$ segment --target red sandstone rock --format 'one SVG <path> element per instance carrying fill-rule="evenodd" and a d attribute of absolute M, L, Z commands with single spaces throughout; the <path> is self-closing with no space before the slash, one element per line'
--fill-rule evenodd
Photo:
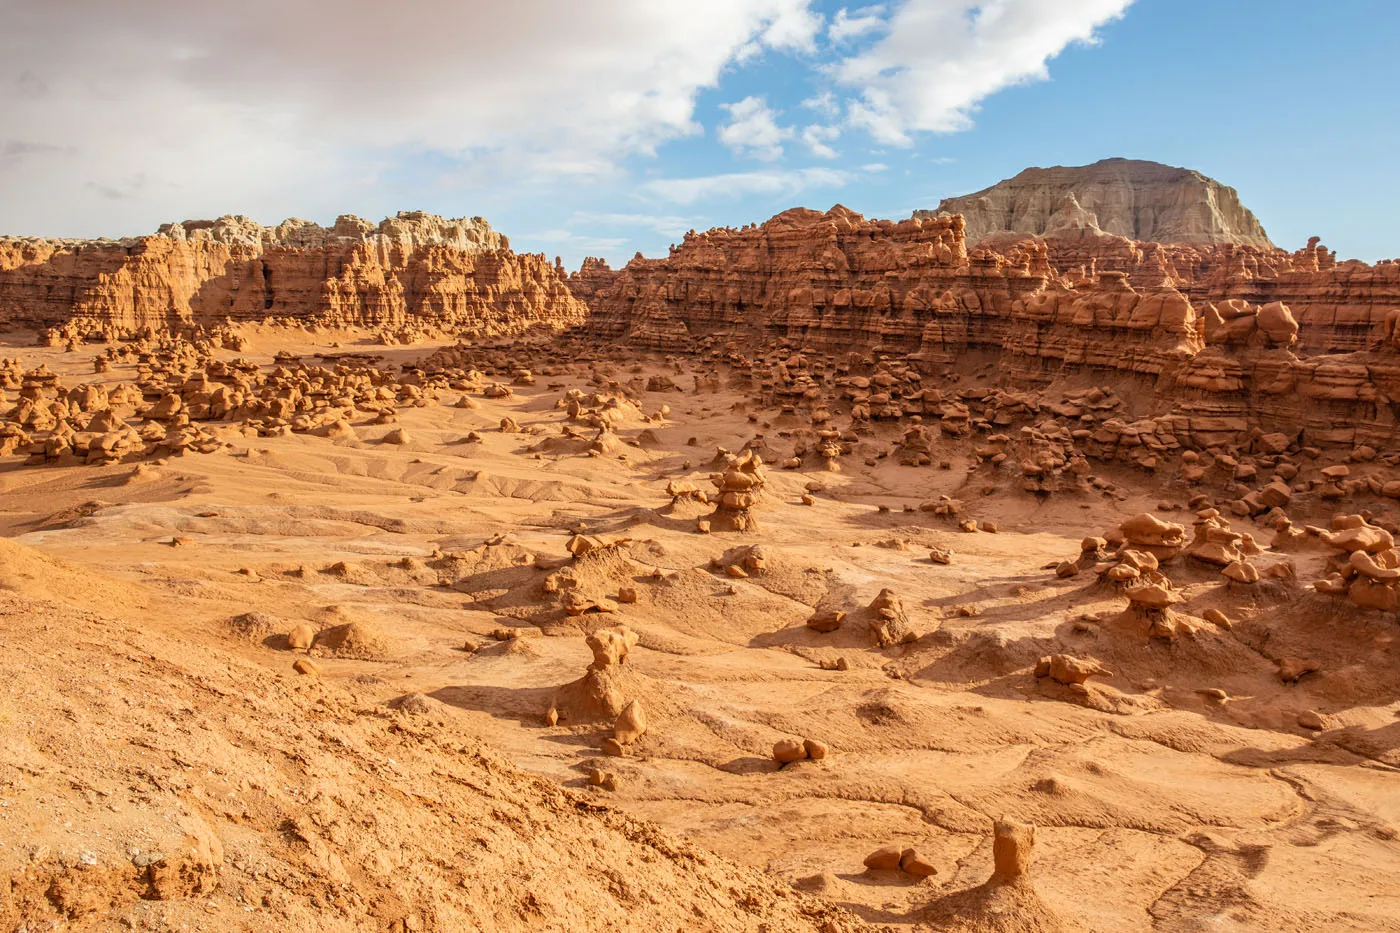
<path fill-rule="evenodd" d="M 416 321 L 486 335 L 513 334 L 538 325 L 560 328 L 582 322 L 585 306 L 569 292 L 562 272 L 542 255 L 511 253 L 508 241 L 479 218 L 451 220 L 420 213 L 401 213 L 375 227 L 355 217 L 342 217 L 332 229 L 296 220 L 268 229 L 240 217 L 168 225 L 155 235 L 120 241 L 82 241 L 0 238 L 0 324 L 45 327 L 71 325 L 78 332 L 132 333 L 148 327 L 160 331 L 177 324 L 204 324 L 272 318 L 329 324 L 399 328 Z"/>

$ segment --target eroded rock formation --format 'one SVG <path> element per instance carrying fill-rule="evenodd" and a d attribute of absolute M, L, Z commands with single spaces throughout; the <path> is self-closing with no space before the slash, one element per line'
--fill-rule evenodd
<path fill-rule="evenodd" d="M 1162 449 L 1244 446 L 1263 433 L 1325 446 L 1387 443 L 1398 427 L 1389 398 L 1400 396 L 1400 264 L 1339 263 L 1316 241 L 1297 253 L 1255 246 L 1169 247 L 1100 235 L 1094 242 L 1113 249 L 1076 252 L 1054 239 L 1026 238 L 999 251 L 969 247 L 961 216 L 917 217 L 902 221 L 868 220 L 838 205 L 826 213 L 794 208 L 756 226 L 692 233 L 664 259 L 637 258 L 617 272 L 594 260 L 572 279 L 592 310 L 586 336 L 656 350 L 732 349 L 742 357 L 757 347 L 778 343 L 831 354 L 851 351 L 906 359 L 918 372 L 938 376 L 971 364 L 996 366 L 1000 386 L 1042 389 L 1067 380 L 1128 378 L 1147 402 L 1126 409 L 1094 437 L 1118 445 L 1128 430 L 1132 446 Z M 961 414 L 938 394 L 915 389 L 901 381 L 901 392 L 866 390 L 853 415 L 936 414 L 947 433 Z M 1066 396 L 1067 407 L 1082 410 L 1082 399 Z M 1312 354 L 1337 350 L 1355 350 L 1347 356 Z"/>
<path fill-rule="evenodd" d="M 330 229 L 297 219 L 266 228 L 242 216 L 166 225 L 156 234 L 132 239 L 86 241 L 0 237 L 0 325 L 57 329 L 57 339 L 100 333 L 108 336 L 272 318 L 290 322 L 364 326 L 389 330 L 422 325 L 489 336 L 515 334 L 540 326 L 557 328 L 579 323 L 587 309 L 566 287 L 561 270 L 542 255 L 512 253 L 508 241 L 480 218 L 450 220 L 418 212 L 400 213 L 376 226 L 354 216 L 342 216 Z"/>

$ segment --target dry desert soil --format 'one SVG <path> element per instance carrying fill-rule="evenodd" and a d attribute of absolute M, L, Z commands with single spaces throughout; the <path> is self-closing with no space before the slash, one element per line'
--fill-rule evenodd
<path fill-rule="evenodd" d="M 1311 589 L 1337 553 L 1316 536 L 1280 554 L 1264 521 L 1229 515 L 1230 528 L 1257 540 L 1263 580 L 1242 584 L 1182 555 L 1162 564 L 1178 601 L 1162 610 L 1124 598 L 1121 524 L 1145 512 L 1193 531 L 1190 486 L 1103 464 L 1089 494 L 1036 496 L 1020 490 L 967 442 L 945 444 L 923 469 L 859 450 L 828 470 L 817 457 L 785 470 L 783 434 L 797 423 L 726 371 L 655 356 L 545 361 L 524 352 L 525 379 L 505 363 L 457 387 L 431 386 L 386 418 L 358 408 L 342 427 L 267 437 L 233 422 L 212 425 L 207 443 L 142 462 L 0 459 L 0 930 L 858 931 L 863 930 L 1323 931 L 1400 929 L 1400 664 L 1393 613 L 1368 612 Z M 274 354 L 375 354 L 388 370 L 430 356 L 441 344 L 378 347 L 359 332 L 244 326 L 241 356 L 270 373 Z M 32 333 L 5 335 L 0 352 L 74 384 L 136 381 L 132 359 L 94 376 L 91 353 L 35 347 Z M 888 451 L 904 429 L 872 423 L 858 447 Z M 1294 522 L 1327 525 L 1336 510 L 1319 501 L 1289 511 Z M 1027 875 L 994 874 L 994 852 L 1032 860 Z M 718 488 L 744 491 L 738 532 Z"/>

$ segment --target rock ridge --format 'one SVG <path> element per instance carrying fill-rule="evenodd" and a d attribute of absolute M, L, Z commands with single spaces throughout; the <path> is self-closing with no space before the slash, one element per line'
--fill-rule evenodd
<path fill-rule="evenodd" d="M 587 308 L 568 291 L 562 268 L 541 254 L 519 254 L 482 218 L 448 219 L 420 212 L 403 212 L 376 225 L 348 214 L 328 228 L 295 218 L 269 228 L 240 215 L 163 225 L 156 234 L 123 240 L 78 240 L 0 237 L 0 326 L 58 329 L 63 339 L 98 334 L 113 338 L 145 330 L 160 333 L 193 325 L 210 329 L 226 323 L 270 320 L 397 329 L 425 326 L 481 336 L 514 335 L 536 327 L 556 329 L 581 323 Z"/>

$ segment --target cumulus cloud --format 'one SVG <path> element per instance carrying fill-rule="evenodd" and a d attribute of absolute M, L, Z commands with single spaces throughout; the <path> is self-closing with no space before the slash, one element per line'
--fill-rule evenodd
<path fill-rule="evenodd" d="M 827 30 L 828 39 L 834 43 L 841 43 L 853 40 L 871 33 L 882 31 L 887 27 L 884 17 L 885 9 L 882 5 L 858 9 L 853 15 L 845 8 L 841 8 L 834 17 Z"/>
<path fill-rule="evenodd" d="M 719 128 L 718 139 L 737 156 L 747 156 L 766 161 L 775 161 L 783 156 L 783 141 L 792 137 L 795 131 L 790 127 L 779 127 L 776 122 L 777 113 L 771 109 L 761 97 L 749 96 L 738 102 L 720 105 L 730 114 L 730 121 Z"/>
<path fill-rule="evenodd" d="M 823 16 L 810 9 L 807 2 L 780 4 L 774 9 L 756 43 L 751 43 L 741 51 L 741 55 L 761 50 L 763 46 L 781 50 L 811 53 L 816 51 L 816 40 L 824 24 Z"/>
<path fill-rule="evenodd" d="M 571 215 L 571 223 L 610 228 L 641 228 L 666 236 L 678 238 L 688 231 L 697 227 L 698 219 L 673 215 L 659 215 L 636 213 L 577 211 Z"/>
<path fill-rule="evenodd" d="M 808 190 L 843 187 L 856 177 L 852 172 L 826 168 L 805 168 L 794 170 L 767 170 L 682 178 L 656 179 L 647 182 L 640 187 L 643 195 L 687 206 L 711 198 L 733 198 L 746 195 L 793 196 Z"/>
<path fill-rule="evenodd" d="M 556 250 L 567 250 L 582 255 L 597 255 L 614 254 L 628 243 L 629 239 L 625 237 L 600 237 L 589 234 L 580 234 L 568 229 L 557 228 L 553 229 L 524 233 L 524 237 Z"/>
<path fill-rule="evenodd" d="M 848 122 L 869 131 L 879 143 L 909 145 L 913 132 L 952 132 L 967 129 L 978 104 L 988 96 L 1011 85 L 1048 78 L 1047 62 L 1074 42 L 1096 42 L 1096 29 L 1123 14 L 1131 0 L 907 0 L 889 15 L 886 34 L 866 50 L 842 59 L 832 70 L 838 84 L 856 89 L 857 97 L 848 107 Z"/>
<path fill-rule="evenodd" d="M 373 185 L 388 185 L 409 171 L 439 171 L 453 184 L 607 175 L 622 160 L 699 131 L 693 115 L 698 91 L 716 85 L 728 65 L 763 48 L 808 52 L 823 24 L 806 0 L 709 0 L 703 7 L 650 0 L 598 0 L 586 4 L 520 0 L 508 4 L 434 0 L 343 0 L 330 9 L 315 0 L 247 0 L 238 4 L 191 3 L 186 0 L 8 0 L 0 5 L 0 227 L 11 230 L 63 227 L 74 233 L 111 232 L 112 226 L 240 209 L 273 220 L 289 209 L 330 215 Z M 139 210 L 103 195 L 139 191 Z"/>
<path fill-rule="evenodd" d="M 840 127 L 814 124 L 804 128 L 802 132 L 802 139 L 812 154 L 820 158 L 829 159 L 837 158 L 839 154 L 829 143 L 840 137 L 841 133 Z"/>
<path fill-rule="evenodd" d="M 839 115 L 841 111 L 841 103 L 832 91 L 825 90 L 820 93 L 802 101 L 801 106 L 827 118 L 833 118 Z"/>
<path fill-rule="evenodd" d="M 853 141 L 867 132 L 877 144 L 909 145 L 920 133 L 964 129 L 984 98 L 1009 85 L 1046 77 L 1048 61 L 1073 42 L 1093 41 L 1099 26 L 1122 13 L 1132 0 L 889 0 L 848 6 L 825 20 L 811 0 L 710 0 L 702 5 L 654 0 L 513 0 L 401 0 L 394 4 L 356 0 L 245 0 L 238 4 L 160 0 L 0 0 L 0 232 L 73 235 L 140 234 L 164 221 L 239 212 L 270 223 L 292 214 L 327 222 L 344 210 L 377 217 L 404 207 L 496 216 L 522 247 L 535 240 L 572 249 L 596 226 L 606 228 L 593 244 L 677 235 L 693 222 L 658 212 L 557 219 L 583 207 L 605 212 L 630 189 L 670 205 L 699 205 L 705 198 L 779 197 L 850 184 L 870 173 L 833 159 L 867 160 Z M 720 164 L 689 168 L 694 177 L 632 181 L 640 163 L 681 138 Z M 718 125 L 700 126 L 697 99 L 746 69 Z M 727 165 L 726 152 L 775 164 L 748 173 Z M 830 165 L 804 168 L 783 162 L 799 154 Z"/>

